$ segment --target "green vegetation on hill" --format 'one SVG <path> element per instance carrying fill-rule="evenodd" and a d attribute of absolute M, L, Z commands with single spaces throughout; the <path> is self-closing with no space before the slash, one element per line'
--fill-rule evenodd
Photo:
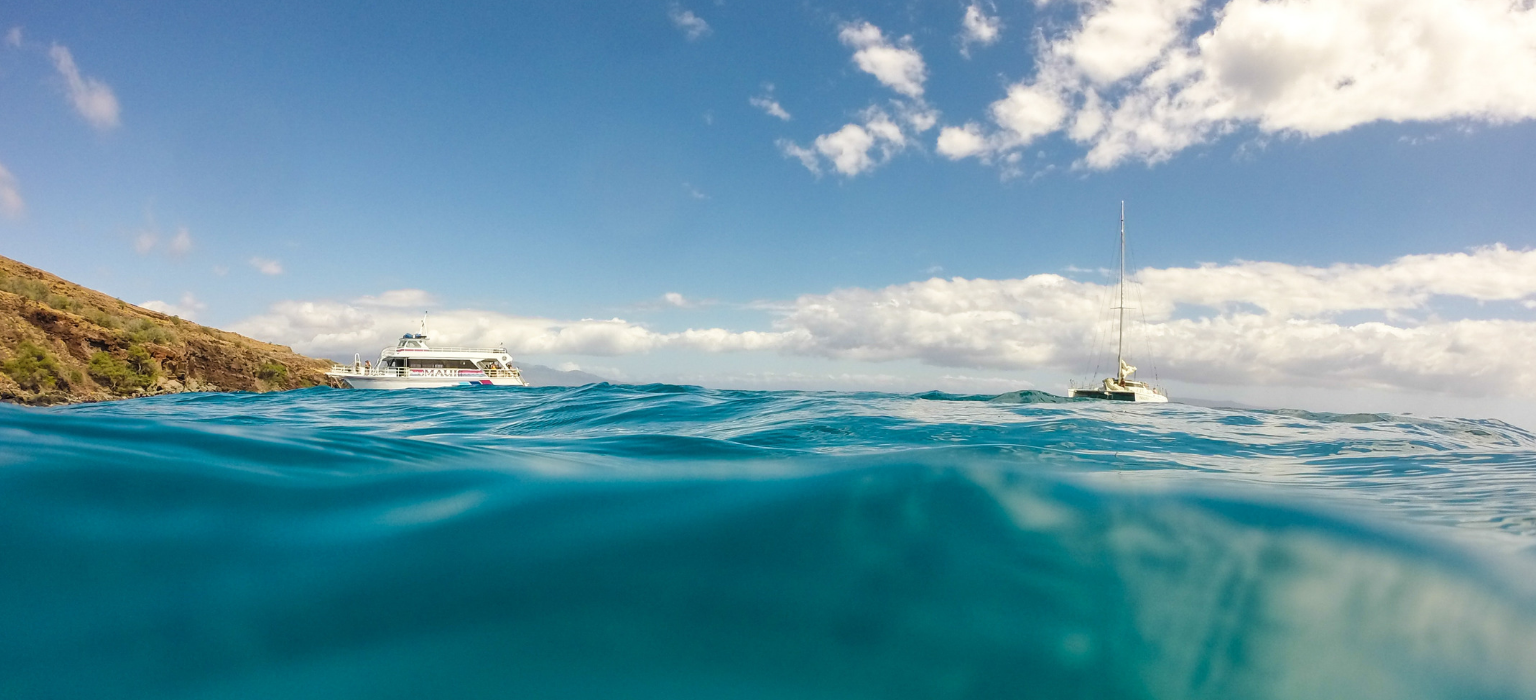
<path fill-rule="evenodd" d="M 33 391 L 43 391 L 55 389 L 65 382 L 64 371 L 54 356 L 44 348 L 29 342 L 22 342 L 11 359 L 0 365 L 0 369 L 21 387 Z"/>
<path fill-rule="evenodd" d="M 84 401 L 179 391 L 264 391 L 290 389 L 324 383 L 328 361 L 304 357 L 285 347 L 269 344 L 135 306 L 0 256 L 0 400 L 36 404 Z"/>
<path fill-rule="evenodd" d="M 153 386 L 160 377 L 161 369 L 159 364 L 142 345 L 131 345 L 128 351 L 126 359 L 119 359 L 104 351 L 98 351 L 91 356 L 88 366 L 90 377 L 120 393 L 125 393 Z"/>
<path fill-rule="evenodd" d="M 265 381 L 276 382 L 281 382 L 287 379 L 288 371 L 286 367 L 276 362 L 266 362 L 257 371 L 257 377 Z"/>

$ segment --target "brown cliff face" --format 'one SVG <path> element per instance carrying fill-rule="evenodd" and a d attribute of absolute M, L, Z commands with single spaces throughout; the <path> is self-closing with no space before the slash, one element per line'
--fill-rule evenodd
<path fill-rule="evenodd" d="M 80 286 L 5 257 L 0 257 L 0 400 L 30 404 L 70 403 L 185 391 L 269 391 L 299 388 L 327 383 L 323 373 L 332 363 L 296 354 L 288 347 L 270 344 L 145 309 Z"/>

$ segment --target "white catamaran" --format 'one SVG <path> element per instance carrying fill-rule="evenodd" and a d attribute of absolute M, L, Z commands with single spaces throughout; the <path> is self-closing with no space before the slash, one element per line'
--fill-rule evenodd
<path fill-rule="evenodd" d="M 1115 377 L 1103 379 L 1100 385 L 1076 386 L 1069 383 L 1068 396 L 1122 401 L 1166 403 L 1169 399 L 1163 391 L 1144 382 L 1129 378 L 1137 369 L 1124 360 L 1125 300 L 1125 245 L 1126 239 L 1124 205 L 1121 201 L 1118 300 L 1118 310 L 1117 373 Z"/>
<path fill-rule="evenodd" d="M 384 349 L 377 364 L 365 363 L 356 355 L 351 365 L 336 364 L 327 374 L 346 387 L 364 389 L 426 388 L 465 385 L 528 386 L 505 347 L 428 347 L 423 321 L 423 333 L 403 335 L 395 347 Z"/>

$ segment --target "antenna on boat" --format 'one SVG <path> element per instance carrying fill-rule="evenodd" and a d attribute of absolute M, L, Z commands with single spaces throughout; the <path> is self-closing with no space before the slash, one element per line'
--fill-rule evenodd
<path fill-rule="evenodd" d="M 420 324 L 420 335 L 425 338 L 425 324 L 427 317 L 428 312 L 424 310 L 423 315 Z"/>
<path fill-rule="evenodd" d="M 1117 375 L 1120 380 L 1125 380 L 1125 366 L 1123 356 L 1125 293 L 1125 203 L 1122 199 L 1120 217 L 1120 241 L 1119 297 L 1119 315 L 1117 349 Z"/>

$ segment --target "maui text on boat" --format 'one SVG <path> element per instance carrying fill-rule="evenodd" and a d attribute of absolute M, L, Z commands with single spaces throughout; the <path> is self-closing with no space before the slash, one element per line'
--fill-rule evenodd
<path fill-rule="evenodd" d="M 1124 345 L 1125 335 L 1125 265 L 1125 206 L 1122 200 L 1121 205 L 1119 240 L 1119 259 L 1118 310 L 1117 364 L 1118 370 L 1116 377 L 1103 379 L 1099 388 L 1092 385 L 1078 387 L 1069 383 L 1068 398 L 1078 397 L 1124 401 L 1165 403 L 1169 400 L 1163 391 L 1144 382 L 1129 379 L 1136 369 L 1125 361 Z"/>
<path fill-rule="evenodd" d="M 356 355 L 351 365 L 336 364 L 326 375 L 337 379 L 344 387 L 363 389 L 429 388 L 470 384 L 475 385 L 528 386 L 504 347 L 428 347 L 426 334 L 405 334 L 394 347 L 384 349 L 377 364 L 365 363 Z"/>

